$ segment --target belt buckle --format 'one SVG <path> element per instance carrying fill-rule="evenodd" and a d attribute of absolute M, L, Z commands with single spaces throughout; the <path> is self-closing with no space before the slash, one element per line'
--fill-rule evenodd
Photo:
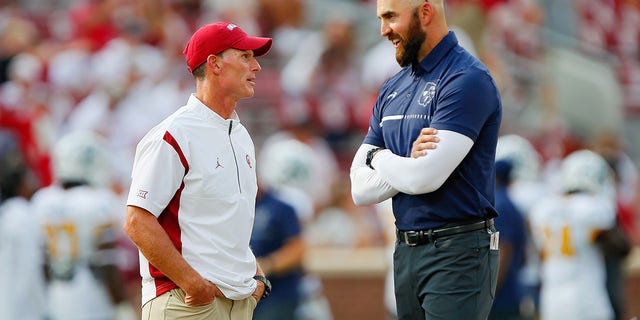
<path fill-rule="evenodd" d="M 419 232 L 415 231 L 405 231 L 407 232 L 403 232 L 404 240 L 405 243 L 409 246 L 414 247 L 412 246 L 417 246 L 418 242 L 411 242 L 409 239 L 411 233 L 411 236 L 415 236 L 419 235 Z"/>

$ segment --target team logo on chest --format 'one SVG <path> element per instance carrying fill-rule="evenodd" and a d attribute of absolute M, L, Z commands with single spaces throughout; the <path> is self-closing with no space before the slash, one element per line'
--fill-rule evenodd
<path fill-rule="evenodd" d="M 245 157 L 246 159 L 246 161 L 249 167 L 249 168 L 253 168 L 253 167 L 250 156 L 247 153 Z"/>
<path fill-rule="evenodd" d="M 424 90 L 421 95 L 419 99 L 418 104 L 424 107 L 425 107 L 431 102 L 435 95 L 436 89 L 436 83 L 432 82 L 428 82 L 426 85 Z"/>

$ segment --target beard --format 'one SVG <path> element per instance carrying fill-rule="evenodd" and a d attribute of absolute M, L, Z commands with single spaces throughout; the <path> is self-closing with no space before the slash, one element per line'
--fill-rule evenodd
<path fill-rule="evenodd" d="M 398 63 L 401 67 L 405 67 L 411 64 L 418 64 L 418 55 L 420 48 L 426 37 L 426 33 L 420 28 L 419 19 L 416 10 L 410 24 L 406 42 L 405 42 L 398 47 L 396 54 L 396 59 Z"/>

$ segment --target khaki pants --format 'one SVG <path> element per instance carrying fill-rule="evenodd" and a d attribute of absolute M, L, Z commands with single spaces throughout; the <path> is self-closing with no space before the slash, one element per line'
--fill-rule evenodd
<path fill-rule="evenodd" d="M 142 313 L 142 320 L 171 320 L 175 319 L 194 320 L 251 320 L 257 303 L 253 296 L 240 300 L 232 300 L 222 297 L 216 297 L 213 303 L 209 305 L 195 307 L 186 305 L 185 300 L 185 293 L 181 288 L 176 288 L 157 297 L 148 302 L 143 306 Z"/>

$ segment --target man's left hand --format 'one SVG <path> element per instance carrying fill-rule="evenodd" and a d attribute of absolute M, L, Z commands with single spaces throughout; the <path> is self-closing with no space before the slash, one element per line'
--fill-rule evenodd
<path fill-rule="evenodd" d="M 437 136 L 437 129 L 433 128 L 423 128 L 419 135 L 413 143 L 411 153 L 411 158 L 418 158 L 427 155 L 427 150 L 432 150 L 437 148 L 437 143 L 439 142 L 439 138 Z"/>
<path fill-rule="evenodd" d="M 261 281 L 255 281 L 257 282 L 257 286 L 255 291 L 252 294 L 252 295 L 256 300 L 258 302 L 260 301 L 265 291 L 265 284 Z"/>

